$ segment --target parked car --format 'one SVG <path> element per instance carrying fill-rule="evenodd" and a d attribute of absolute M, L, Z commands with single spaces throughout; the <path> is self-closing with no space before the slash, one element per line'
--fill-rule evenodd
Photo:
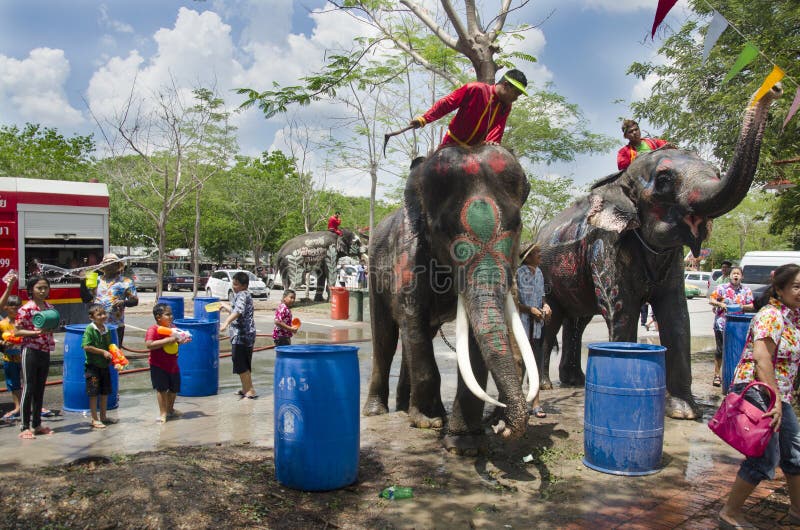
<path fill-rule="evenodd" d="M 249 277 L 249 283 L 248 290 L 253 297 L 269 297 L 269 290 L 264 282 L 251 272 L 238 269 L 222 269 L 213 272 L 205 287 L 207 296 L 213 296 L 232 301 L 234 297 L 232 282 L 233 275 L 239 272 L 245 272 Z"/>
<path fill-rule="evenodd" d="M 701 290 L 693 285 L 686 283 L 685 286 L 685 295 L 687 299 L 692 299 L 696 296 L 701 296 Z"/>
<path fill-rule="evenodd" d="M 198 290 L 204 289 L 213 271 L 209 270 L 203 270 L 199 272 L 198 281 Z"/>
<path fill-rule="evenodd" d="M 134 282 L 137 291 L 142 292 L 148 290 L 155 291 L 158 283 L 158 277 L 156 272 L 149 268 L 143 267 L 132 267 L 123 273 L 126 276 L 131 278 Z"/>
<path fill-rule="evenodd" d="M 162 277 L 162 286 L 166 291 L 189 290 L 193 290 L 194 286 L 194 276 L 192 272 L 186 269 L 171 269 Z"/>
<path fill-rule="evenodd" d="M 701 292 L 701 296 L 707 296 L 708 293 L 711 286 L 711 273 L 707 271 L 685 271 L 685 283 L 698 288 Z"/>
<path fill-rule="evenodd" d="M 745 253 L 740 263 L 742 268 L 743 278 L 743 284 L 750 288 L 753 293 L 754 298 L 758 299 L 764 292 L 771 282 L 771 273 L 778 267 L 785 264 L 792 263 L 800 264 L 800 251 L 753 251 Z"/>

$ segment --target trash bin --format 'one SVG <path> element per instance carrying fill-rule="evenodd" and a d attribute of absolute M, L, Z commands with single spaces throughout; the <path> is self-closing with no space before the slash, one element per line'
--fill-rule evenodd
<path fill-rule="evenodd" d="M 206 311 L 206 305 L 219 302 L 221 300 L 217 297 L 196 297 L 194 300 L 194 307 L 193 318 L 203 321 L 213 321 L 219 324 L 220 318 L 220 310 L 212 311 Z"/>
<path fill-rule="evenodd" d="M 90 410 L 88 397 L 86 393 L 85 370 L 85 353 L 82 347 L 82 340 L 84 332 L 88 324 L 75 324 L 65 326 L 63 362 L 63 410 L 73 412 L 86 412 Z M 107 400 L 107 410 L 116 409 L 119 405 L 119 377 L 116 369 L 110 366 L 111 382 L 112 388 Z M 118 337 L 115 325 L 108 325 L 113 343 L 118 344 Z"/>
<path fill-rule="evenodd" d="M 285 486 L 306 491 L 324 491 L 348 486 L 356 480 L 358 472 L 360 433 L 359 401 L 360 401 L 358 347 L 341 345 L 293 345 L 277 347 L 274 377 L 274 448 L 276 480 Z"/>
<path fill-rule="evenodd" d="M 180 319 L 184 319 L 184 298 L 179 296 L 163 296 L 158 298 L 158 303 L 166 304 L 170 306 L 172 310 L 174 320 Z"/>
<path fill-rule="evenodd" d="M 330 298 L 331 304 L 331 319 L 338 320 L 347 320 L 349 313 L 349 297 L 347 289 L 343 287 L 336 286 L 331 288 L 331 294 Z"/>
<path fill-rule="evenodd" d="M 663 444 L 666 386 L 665 375 L 665 346 L 620 342 L 589 344 L 589 354 L 587 367 L 584 421 L 584 464 L 589 468 L 609 474 L 634 476 L 651 474 L 660 470 Z"/>
<path fill-rule="evenodd" d="M 349 319 L 353 321 L 362 322 L 364 313 L 364 304 L 365 290 L 361 289 L 354 289 L 349 292 Z"/>
<path fill-rule="evenodd" d="M 741 313 L 739 314 L 728 314 L 726 317 L 726 324 L 724 332 L 723 345 L 722 378 L 723 381 L 722 386 L 723 393 L 727 393 L 731 384 L 736 366 L 738 365 L 746 340 L 748 332 L 754 313 Z"/>
<path fill-rule="evenodd" d="M 219 347 L 218 322 L 193 319 L 180 319 L 174 321 L 175 327 L 190 332 L 192 336 L 191 342 L 179 345 L 178 358 L 181 380 L 180 396 L 208 396 L 217 394 L 219 386 Z"/>

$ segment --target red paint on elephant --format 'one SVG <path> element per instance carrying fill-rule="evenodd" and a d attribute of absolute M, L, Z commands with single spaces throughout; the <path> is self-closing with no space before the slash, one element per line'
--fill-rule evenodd
<path fill-rule="evenodd" d="M 413 277 L 413 273 L 409 264 L 409 256 L 407 251 L 400 254 L 395 262 L 393 270 L 394 274 L 394 291 L 396 292 L 407 287 L 411 284 Z"/>
<path fill-rule="evenodd" d="M 468 155 L 464 157 L 461 170 L 466 174 L 470 175 L 474 175 L 479 173 L 481 169 L 481 165 L 480 161 L 477 156 L 473 155 Z"/>
<path fill-rule="evenodd" d="M 494 173 L 501 173 L 505 171 L 507 167 L 507 161 L 505 156 L 499 152 L 493 152 L 488 158 L 487 163 Z"/>

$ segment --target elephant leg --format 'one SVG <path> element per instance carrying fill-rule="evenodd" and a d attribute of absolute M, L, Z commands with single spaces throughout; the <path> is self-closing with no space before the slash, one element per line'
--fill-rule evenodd
<path fill-rule="evenodd" d="M 572 317 L 564 319 L 562 327 L 562 352 L 561 361 L 559 365 L 559 377 L 562 385 L 567 386 L 584 386 L 585 382 L 585 376 L 581 367 L 581 355 L 582 335 L 586 327 L 591 320 L 591 316 L 584 316 L 582 317 Z"/>
<path fill-rule="evenodd" d="M 396 411 L 409 412 L 410 392 L 411 388 L 409 379 L 408 358 L 410 352 L 402 345 L 402 353 L 400 370 L 396 390 Z"/>
<path fill-rule="evenodd" d="M 487 442 L 483 430 L 482 419 L 484 407 L 484 401 L 476 397 L 465 385 L 459 372 L 457 390 L 452 414 L 448 423 L 447 433 L 444 439 L 444 445 L 447 450 L 452 453 L 465 456 L 474 456 L 486 448 Z M 488 372 L 478 346 L 470 330 L 469 346 L 470 361 L 475 378 L 482 388 L 486 388 L 488 377 Z"/>
<path fill-rule="evenodd" d="M 689 317 L 688 309 L 682 286 L 677 286 L 665 291 L 658 299 L 651 300 L 655 317 L 659 324 L 659 331 L 660 343 L 667 349 L 665 354 L 667 395 L 666 404 L 666 416 L 677 419 L 694 419 L 698 417 L 699 410 L 691 392 L 692 377 L 691 370 L 691 341 Z"/>
<path fill-rule="evenodd" d="M 409 318 L 401 329 L 401 338 L 404 352 L 402 364 L 407 368 L 407 379 L 410 387 L 408 409 L 409 421 L 411 426 L 419 428 L 442 428 L 446 414 L 441 398 L 440 390 L 441 380 L 438 368 L 436 364 L 427 316 L 415 315 L 413 319 Z M 400 388 L 397 395 L 400 396 Z"/>
<path fill-rule="evenodd" d="M 363 415 L 370 416 L 388 413 L 389 377 L 391 365 L 396 351 L 399 332 L 398 326 L 393 317 L 386 301 L 378 295 L 370 293 L 371 324 L 373 343 L 373 362 L 368 394 L 363 409 Z"/>
<path fill-rule="evenodd" d="M 550 362 L 551 352 L 557 341 L 557 334 L 562 325 L 564 317 L 563 309 L 557 304 L 553 303 L 551 307 L 552 313 L 548 323 L 543 327 L 542 334 L 543 339 L 542 348 L 542 366 L 540 376 L 540 390 L 551 390 L 553 386 L 549 376 L 550 370 Z"/>

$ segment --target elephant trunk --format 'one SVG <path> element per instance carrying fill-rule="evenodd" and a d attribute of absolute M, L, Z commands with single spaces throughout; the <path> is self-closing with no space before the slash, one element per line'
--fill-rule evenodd
<path fill-rule="evenodd" d="M 524 433 L 527 425 L 527 412 L 526 397 L 522 392 L 522 384 L 518 376 L 510 345 L 509 326 L 512 322 L 507 318 L 508 295 L 495 291 L 479 294 L 469 293 L 469 288 L 463 296 L 459 295 L 456 326 L 457 354 L 459 369 L 465 384 L 477 397 L 485 401 L 504 408 L 504 417 L 494 431 L 505 437 L 519 437 Z M 501 403 L 488 395 L 476 380 L 470 363 L 468 347 L 468 326 L 471 326 L 483 359 L 506 403 Z M 530 356 L 523 354 L 530 381 L 529 399 L 533 398 L 538 390 L 538 376 L 531 351 Z M 524 342 L 530 351 L 529 344 L 525 338 Z M 522 323 L 517 326 L 522 330 Z"/>
<path fill-rule="evenodd" d="M 739 139 L 730 166 L 722 179 L 705 182 L 695 188 L 688 202 L 694 213 L 714 218 L 724 214 L 735 208 L 744 199 L 752 183 L 758 162 L 765 125 L 770 104 L 782 95 L 782 86 L 777 84 L 753 106 L 749 106 L 745 112 Z"/>

